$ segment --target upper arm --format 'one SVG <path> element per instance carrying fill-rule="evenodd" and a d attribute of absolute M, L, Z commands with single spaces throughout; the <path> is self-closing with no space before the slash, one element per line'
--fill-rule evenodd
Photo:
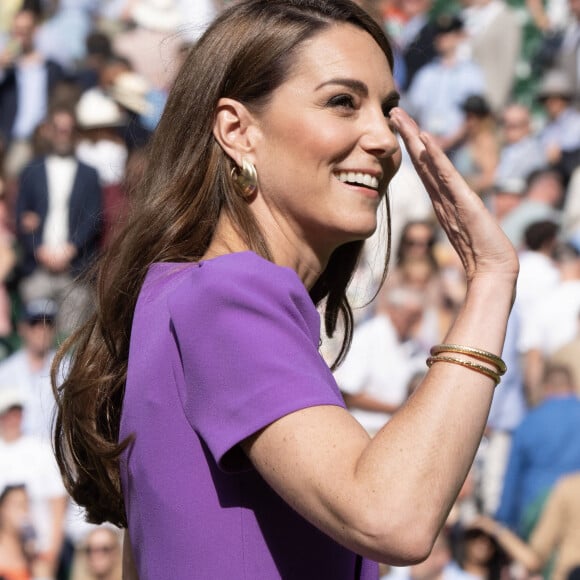
<path fill-rule="evenodd" d="M 361 553 L 368 551 L 368 541 L 361 501 L 372 505 L 373 496 L 362 497 L 362 489 L 356 486 L 357 463 L 369 441 L 369 436 L 347 411 L 339 407 L 327 406 L 318 406 L 297 411 L 279 419 L 242 442 L 242 447 L 255 467 L 275 491 L 302 516 L 339 542 Z"/>

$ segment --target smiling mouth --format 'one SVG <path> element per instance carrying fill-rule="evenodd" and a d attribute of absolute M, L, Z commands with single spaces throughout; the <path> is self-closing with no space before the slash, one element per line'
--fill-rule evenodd
<path fill-rule="evenodd" d="M 366 173 L 358 172 L 340 172 L 335 174 L 338 180 L 344 183 L 351 185 L 364 187 L 372 190 L 377 191 L 379 187 L 379 179 L 376 177 Z"/>

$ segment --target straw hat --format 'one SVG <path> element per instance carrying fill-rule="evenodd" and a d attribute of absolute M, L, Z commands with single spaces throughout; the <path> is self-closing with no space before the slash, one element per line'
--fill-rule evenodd
<path fill-rule="evenodd" d="M 150 90 L 150 86 L 144 77 L 134 72 L 123 72 L 118 75 L 113 82 L 109 92 L 112 98 L 120 105 L 131 111 L 141 115 L 146 115 L 150 113 L 152 109 L 152 105 L 147 99 L 147 95 Z"/>
<path fill-rule="evenodd" d="M 82 94 L 77 104 L 76 111 L 77 120 L 80 128 L 87 129 L 114 127 L 122 126 L 126 121 L 125 116 L 117 103 L 111 98 L 98 89 L 90 89 Z"/>

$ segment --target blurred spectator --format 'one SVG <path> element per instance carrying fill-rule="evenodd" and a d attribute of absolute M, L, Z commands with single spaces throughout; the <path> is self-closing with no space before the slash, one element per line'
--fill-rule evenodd
<path fill-rule="evenodd" d="M 485 90 L 485 82 L 482 70 L 471 61 L 459 58 L 458 49 L 464 37 L 463 22 L 458 16 L 445 14 L 435 20 L 435 45 L 438 55 L 436 59 L 422 67 L 415 76 L 405 97 L 405 104 L 421 128 L 435 135 L 445 149 L 451 149 L 461 136 L 464 114 L 461 106 L 467 97 L 473 94 L 482 94 Z"/>
<path fill-rule="evenodd" d="M 18 325 L 18 332 L 22 342 L 21 348 L 7 359 L 0 363 L 0 393 L 7 389 L 17 389 L 23 402 L 24 407 L 23 423 L 22 427 L 24 434 L 34 436 L 47 442 L 51 443 L 52 424 L 55 402 L 50 380 L 50 370 L 55 351 L 55 319 L 57 314 L 56 303 L 45 299 L 38 299 L 24 305 Z"/>
<path fill-rule="evenodd" d="M 566 74 L 570 81 L 572 89 L 573 100 L 577 108 L 580 107 L 580 4 L 580 0 L 568 0 L 569 16 L 555 63 L 555 66 L 560 69 Z"/>
<path fill-rule="evenodd" d="M 538 98 L 543 107 L 547 118 L 546 123 L 539 133 L 539 138 L 550 164 L 562 171 L 566 184 L 573 171 L 580 163 L 580 112 L 572 106 L 573 94 L 572 84 L 566 73 L 558 70 L 550 70 L 545 75 L 538 91 Z"/>
<path fill-rule="evenodd" d="M 32 522 L 36 535 L 36 545 L 40 559 L 47 567 L 43 578 L 51 578 L 55 573 L 63 540 L 63 523 L 67 502 L 67 498 L 50 445 L 31 436 L 24 435 L 22 431 L 22 416 L 24 402 L 17 390 L 5 389 L 0 392 L 0 488 L 4 489 L 7 485 L 24 484 L 28 492 L 31 504 Z"/>
<path fill-rule="evenodd" d="M 525 382 L 529 400 L 531 404 L 537 403 L 540 384 L 545 362 L 555 351 L 575 338 L 577 331 L 577 314 L 580 309 L 580 252 L 571 245 L 566 244 L 557 246 L 554 256 L 560 275 L 560 280 L 553 290 L 535 303 L 535 308 L 526 314 L 520 340 L 520 350 L 524 356 Z"/>
<path fill-rule="evenodd" d="M 499 507 L 495 518 L 527 539 L 533 529 L 547 496 L 558 479 L 564 475 L 580 470 L 580 435 L 578 428 L 580 421 L 580 400 L 575 394 L 570 372 L 567 367 L 555 366 L 546 367 L 542 383 L 542 402 L 529 412 L 515 432 L 509 458 Z"/>
<path fill-rule="evenodd" d="M 536 27 L 545 34 L 557 33 L 564 28 L 569 21 L 569 0 L 526 0 L 525 3 Z"/>
<path fill-rule="evenodd" d="M 10 211 L 6 200 L 6 193 L 5 184 L 3 176 L 3 169 L 4 149 L 2 140 L 0 136 L 0 341 L 12 333 L 12 306 L 8 288 L 8 281 L 13 272 L 16 261 L 15 242 L 13 233 L 11 227 Z M 0 360 L 5 356 L 0 347 Z"/>
<path fill-rule="evenodd" d="M 411 220 L 404 225 L 397 247 L 396 261 L 388 276 L 386 283 L 386 288 L 408 287 L 421 293 L 424 297 L 424 311 L 419 324 L 412 332 L 414 338 L 428 351 L 431 345 L 440 341 L 447 332 L 450 322 L 449 312 L 446 308 L 443 284 L 440 274 L 439 265 L 435 256 L 435 245 L 437 241 L 438 228 L 431 220 Z"/>
<path fill-rule="evenodd" d="M 517 249 L 522 249 L 524 242 L 524 233 L 529 226 L 535 222 L 549 220 L 557 224 L 561 224 L 562 218 L 560 209 L 564 194 L 564 189 L 561 174 L 553 169 L 546 168 L 532 172 L 528 177 L 525 190 L 519 199 L 519 203 L 500 220 L 501 227 Z"/>
<path fill-rule="evenodd" d="M 32 156 L 30 140 L 37 125 L 45 117 L 50 100 L 51 93 L 56 85 L 64 76 L 62 69 L 57 63 L 46 59 L 36 50 L 34 42 L 38 24 L 37 15 L 30 10 L 20 10 L 14 18 L 11 31 L 11 39 L 0 56 L 0 135 L 7 142 L 9 149 L 5 164 L 5 170 L 10 178 L 15 178 Z"/>
<path fill-rule="evenodd" d="M 577 395 L 580 396 L 580 310 L 579 308 L 577 318 L 577 332 L 574 338 L 553 352 L 551 356 L 549 357 L 550 363 L 555 364 L 563 365 L 568 367 L 572 375 L 573 382 Z"/>
<path fill-rule="evenodd" d="M 571 239 L 580 239 L 580 166 L 573 171 L 567 187 L 563 211 L 563 226 L 565 235 Z"/>
<path fill-rule="evenodd" d="M 524 232 L 524 246 L 519 255 L 520 265 L 520 271 L 517 284 L 516 301 L 522 313 L 529 313 L 534 311 L 539 300 L 549 297 L 556 288 L 560 279 L 560 274 L 553 258 L 558 242 L 559 227 L 557 223 L 550 220 L 543 220 L 532 223 Z"/>
<path fill-rule="evenodd" d="M 112 44 L 109 36 L 102 32 L 97 30 L 89 33 L 86 40 L 85 58 L 78 64 L 75 76 L 82 91 L 84 91 L 99 85 L 102 72 L 106 65 L 113 58 Z"/>
<path fill-rule="evenodd" d="M 530 112 L 529 108 L 523 104 L 514 104 L 507 105 L 501 115 L 501 125 L 503 138 L 500 150 L 500 156 L 495 178 L 496 182 L 503 182 L 509 179 L 518 179 L 524 182 L 532 172 L 546 166 L 548 162 L 542 146 L 537 136 L 533 133 Z"/>
<path fill-rule="evenodd" d="M 4 487 L 0 494 L 0 577 L 4 580 L 31 580 L 40 576 L 44 571 L 39 569 L 34 536 L 34 529 L 32 528 L 28 494 L 23 484 L 16 484 Z"/>
<path fill-rule="evenodd" d="M 163 110 L 165 99 L 163 92 L 151 88 L 145 78 L 132 71 L 128 70 L 120 72 L 114 77 L 109 90 L 109 94 L 123 110 L 128 118 L 124 131 L 125 141 L 129 150 L 145 146 L 148 142 Z"/>
<path fill-rule="evenodd" d="M 355 329 L 351 348 L 343 363 L 335 373 L 336 380 L 344 396 L 347 407 L 371 436 L 377 433 L 406 399 L 408 384 L 416 371 L 424 368 L 426 352 L 417 352 L 416 344 L 410 338 L 410 333 L 422 316 L 424 305 L 423 296 L 415 291 L 405 288 L 383 289 L 377 298 L 376 311 L 374 317 L 359 324 Z"/>
<path fill-rule="evenodd" d="M 434 44 L 435 34 L 435 28 L 430 15 L 434 0 L 401 0 L 401 8 L 407 19 L 403 26 L 398 38 L 398 45 L 402 53 L 406 72 L 405 81 L 401 88 L 404 92 L 408 89 L 418 71 L 425 65 L 432 61 L 437 55 Z"/>
<path fill-rule="evenodd" d="M 516 67 L 520 55 L 522 42 L 522 28 L 515 11 L 503 0 L 463 0 L 464 8 L 461 14 L 465 21 L 466 41 L 462 49 L 467 51 L 467 56 L 482 69 L 485 80 L 485 95 L 493 111 L 497 113 L 505 106 L 511 96 L 516 74 Z"/>
<path fill-rule="evenodd" d="M 93 17 L 98 0 L 58 0 L 55 4 L 52 12 L 40 26 L 36 44 L 40 52 L 46 57 L 57 62 L 64 68 L 71 71 L 75 69 L 78 64 L 86 55 L 86 39 L 93 25 Z"/>
<path fill-rule="evenodd" d="M 103 195 L 103 221 L 101 243 L 102 247 L 108 245 L 117 224 L 124 219 L 127 209 L 127 200 L 123 185 L 128 154 L 127 147 L 118 129 L 126 125 L 127 120 L 118 105 L 97 87 L 84 92 L 77 105 L 76 112 L 80 130 L 80 136 L 76 148 L 76 154 L 79 160 L 95 168 L 98 172 Z"/>
<path fill-rule="evenodd" d="M 483 580 L 500 580 L 506 577 L 508 570 L 509 559 L 505 552 L 500 546 L 494 535 L 482 526 L 478 525 L 478 521 L 474 520 L 462 530 L 459 539 L 459 562 L 463 571 L 470 575 L 472 579 L 477 578 Z"/>
<path fill-rule="evenodd" d="M 49 297 L 59 302 L 58 331 L 68 334 L 88 304 L 87 289 L 81 284 L 72 285 L 73 278 L 86 268 L 96 253 L 101 229 L 102 192 L 96 170 L 79 161 L 74 154 L 76 123 L 74 113 L 64 108 L 57 108 L 51 112 L 48 124 L 51 154 L 36 160 L 27 166 L 21 176 L 16 215 L 18 237 L 23 253 L 20 265 L 23 277 L 19 289 L 24 302 Z"/>
<path fill-rule="evenodd" d="M 0 184 L 0 342 L 10 336 L 13 330 L 12 319 L 12 299 L 10 295 L 11 285 L 17 258 L 15 247 L 15 238 L 11 228 L 11 221 L 9 215 L 9 209 Z M 0 360 L 2 359 L 2 355 L 0 351 Z"/>
<path fill-rule="evenodd" d="M 166 90 L 172 83 L 176 72 L 174 64 L 183 40 L 177 32 L 178 25 L 182 24 L 180 11 L 175 0 L 134 0 L 127 4 L 128 16 L 135 26 L 114 36 L 113 43 L 114 52 L 128 59 L 136 73 L 144 77 L 149 85 L 160 90 Z"/>
<path fill-rule="evenodd" d="M 72 574 L 71 580 L 121 580 L 121 549 L 122 551 L 120 531 L 110 526 L 102 525 L 90 531 L 78 547 Z"/>
<path fill-rule="evenodd" d="M 76 146 L 76 155 L 80 161 L 95 168 L 99 176 L 100 183 L 103 188 L 121 183 L 124 178 L 124 174 L 127 157 L 127 149 L 120 134 L 118 129 L 126 123 L 126 119 L 117 103 L 97 88 L 85 92 L 80 98 L 76 108 L 76 115 L 80 133 Z"/>
<path fill-rule="evenodd" d="M 480 195 L 487 193 L 494 183 L 499 157 L 499 144 L 495 121 L 487 101 L 482 95 L 470 95 L 461 105 L 465 117 L 462 137 L 453 152 L 451 157 L 454 165 L 462 175 L 473 190 Z"/>
<path fill-rule="evenodd" d="M 467 572 L 462 570 L 458 562 L 453 558 L 450 541 L 444 528 L 440 533 L 435 542 L 432 551 L 426 560 L 420 563 L 414 565 L 409 568 L 407 578 L 414 580 L 473 580 L 473 577 Z"/>
<path fill-rule="evenodd" d="M 580 504 L 580 472 L 563 476 L 558 480 L 549 496 L 535 528 L 530 537 L 528 544 L 524 543 L 517 535 L 488 518 L 479 518 L 476 525 L 486 530 L 514 560 L 524 565 L 530 573 L 542 573 L 542 568 L 548 564 L 548 569 L 544 569 L 542 576 L 555 580 L 570 580 L 570 575 L 580 564 Z M 552 557 L 556 558 L 552 566 L 550 561 Z"/>
<path fill-rule="evenodd" d="M 480 448 L 480 466 L 478 494 L 482 510 L 488 514 L 494 514 L 498 508 L 508 459 L 514 433 L 527 413 L 527 406 L 524 387 L 524 378 L 520 354 L 518 346 L 521 323 L 522 310 L 516 300 L 508 322 L 502 356 L 508 368 L 501 381 L 501 388 L 497 389 L 493 399 L 486 427 L 485 439 Z"/>
<path fill-rule="evenodd" d="M 512 211 L 521 203 L 526 187 L 526 182 L 518 177 L 504 177 L 506 178 L 497 179 L 489 193 L 485 198 L 490 210 L 500 223 Z"/>
<path fill-rule="evenodd" d="M 210 22 L 214 19 L 217 14 L 219 9 L 222 8 L 223 0 L 197 0 L 194 3 L 189 0 L 177 0 L 177 5 L 180 11 L 181 18 L 180 22 L 184 24 L 179 30 L 186 42 L 192 43 L 196 42 Z"/>

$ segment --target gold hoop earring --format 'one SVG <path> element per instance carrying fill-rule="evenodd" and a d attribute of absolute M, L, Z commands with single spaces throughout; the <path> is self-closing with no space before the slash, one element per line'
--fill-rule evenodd
<path fill-rule="evenodd" d="M 258 181 L 257 170 L 253 164 L 245 158 L 242 161 L 242 165 L 241 169 L 236 166 L 233 167 L 231 173 L 233 179 L 241 194 L 244 198 L 248 198 L 254 195 L 258 187 Z"/>

